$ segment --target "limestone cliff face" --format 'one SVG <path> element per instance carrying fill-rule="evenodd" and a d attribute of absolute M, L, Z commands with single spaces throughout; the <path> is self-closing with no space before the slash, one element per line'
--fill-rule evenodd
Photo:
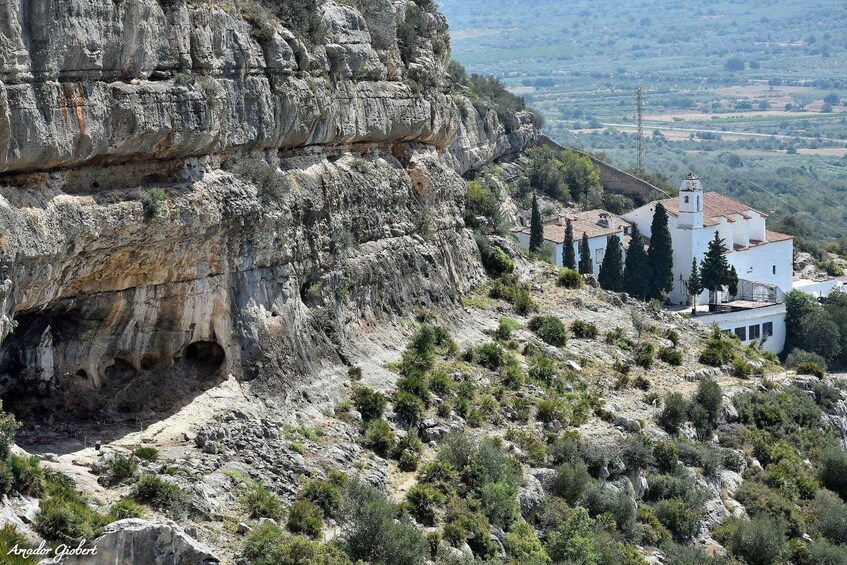
<path fill-rule="evenodd" d="M 420 11 L 413 40 L 398 44 L 397 33 L 419 10 L 411 0 L 369 0 L 361 10 L 333 1 L 319 3 L 308 40 L 299 38 L 251 1 L 194 2 L 183 0 L 5 0 L 0 7 L 0 362 L 0 392 L 19 394 L 109 390 L 113 408 L 132 410 L 138 403 L 125 395 L 126 383 L 147 379 L 153 386 L 179 371 L 201 375 L 231 372 L 246 377 L 267 376 L 280 382 L 343 356 L 348 338 L 381 318 L 430 304 L 447 302 L 481 276 L 476 247 L 461 221 L 465 188 L 459 174 L 534 142 L 538 135 L 527 114 L 501 125 L 494 111 L 482 116 L 450 87 L 445 71 L 450 55 L 444 17 Z"/>

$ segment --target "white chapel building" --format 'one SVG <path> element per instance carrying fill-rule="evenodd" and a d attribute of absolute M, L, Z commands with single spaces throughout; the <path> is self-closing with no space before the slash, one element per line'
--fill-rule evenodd
<path fill-rule="evenodd" d="M 656 205 L 661 202 L 668 214 L 668 226 L 672 237 L 674 286 L 668 300 L 677 305 L 687 305 L 689 300 L 684 282 L 691 273 L 692 259 L 702 262 L 716 231 L 723 242 L 728 263 L 735 267 L 739 279 L 738 296 L 720 296 L 721 304 L 717 312 L 710 312 L 695 318 L 706 324 L 716 323 L 722 329 L 734 333 L 744 343 L 765 339 L 763 346 L 765 350 L 779 353 L 785 344 L 785 294 L 792 290 L 793 268 L 793 237 L 766 229 L 767 215 L 737 201 L 715 192 L 703 192 L 700 180 L 690 173 L 682 182 L 678 197 L 652 202 L 624 215 L 624 220 L 637 226 L 646 237 L 651 237 L 651 226 Z M 697 298 L 697 305 L 708 304 L 710 294 L 706 291 Z"/>

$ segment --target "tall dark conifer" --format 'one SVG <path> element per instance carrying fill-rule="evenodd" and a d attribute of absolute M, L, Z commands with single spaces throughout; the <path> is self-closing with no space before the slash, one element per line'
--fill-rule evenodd
<path fill-rule="evenodd" d="M 673 288 L 674 283 L 673 274 L 673 257 L 672 240 L 668 225 L 668 216 L 663 205 L 658 203 L 655 209 L 651 229 L 651 238 L 648 256 L 650 269 L 649 290 L 649 298 L 663 299 Z"/>
<path fill-rule="evenodd" d="M 704 288 L 701 281 L 700 274 L 696 258 L 692 258 L 692 267 L 690 275 L 686 282 L 687 290 L 689 296 L 693 296 L 695 299 L 703 292 Z"/>
<path fill-rule="evenodd" d="M 717 231 L 712 241 L 710 241 L 707 252 L 701 264 L 700 273 L 700 278 L 704 289 L 710 290 L 710 304 L 715 304 L 717 301 L 717 292 L 725 285 L 729 284 L 731 275 L 731 271 L 723 251 L 724 247 L 723 242 Z"/>
<path fill-rule="evenodd" d="M 648 281 L 650 276 L 649 269 L 648 258 L 644 248 L 644 241 L 636 225 L 633 225 L 631 239 L 626 255 L 623 279 L 624 290 L 631 296 L 640 300 L 644 300 L 648 292 Z"/>
<path fill-rule="evenodd" d="M 589 243 L 587 235 L 584 231 L 583 233 L 579 252 L 580 256 L 578 266 L 579 274 L 593 274 L 593 263 L 591 257 Z"/>
<path fill-rule="evenodd" d="M 623 265 L 622 246 L 619 238 L 616 234 L 609 237 L 603 260 L 599 270 L 598 281 L 601 287 L 607 290 L 619 292 L 623 290 Z"/>
<path fill-rule="evenodd" d="M 537 252 L 541 250 L 544 241 L 543 228 L 542 222 L 536 195 L 534 193 L 533 195 L 531 216 L 529 250 L 532 252 Z"/>
<path fill-rule="evenodd" d="M 566 222 L 565 236 L 563 245 L 562 258 L 563 267 L 575 270 L 577 269 L 574 242 L 573 228 L 571 220 L 569 218 Z"/>

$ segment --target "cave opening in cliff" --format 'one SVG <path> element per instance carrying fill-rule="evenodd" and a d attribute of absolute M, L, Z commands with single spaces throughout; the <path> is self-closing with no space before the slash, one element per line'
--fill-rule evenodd
<path fill-rule="evenodd" d="M 215 342 L 211 341 L 197 341 L 189 344 L 185 349 L 184 358 L 190 364 L 206 372 L 215 373 L 222 366 L 225 359 L 225 353 L 223 348 Z"/>

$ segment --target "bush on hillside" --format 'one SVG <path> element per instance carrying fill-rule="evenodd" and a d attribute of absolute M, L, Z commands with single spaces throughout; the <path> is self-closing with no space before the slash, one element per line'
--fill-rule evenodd
<path fill-rule="evenodd" d="M 567 340 L 567 332 L 563 323 L 557 318 L 553 316 L 535 316 L 528 322 L 528 328 L 541 338 L 544 342 L 557 347 L 564 346 Z"/>
<path fill-rule="evenodd" d="M 574 289 L 582 288 L 584 282 L 583 276 L 576 270 L 565 267 L 560 269 L 558 277 L 558 285 L 565 288 Z"/>

